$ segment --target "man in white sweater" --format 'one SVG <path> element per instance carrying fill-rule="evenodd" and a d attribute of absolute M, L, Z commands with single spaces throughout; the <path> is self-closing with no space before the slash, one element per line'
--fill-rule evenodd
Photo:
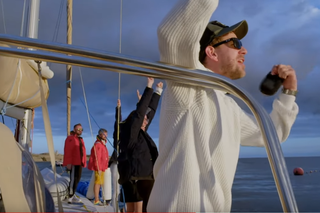
<path fill-rule="evenodd" d="M 233 99 L 221 91 L 167 81 L 167 86 L 162 101 L 160 122 L 159 155 L 154 167 L 155 183 L 148 204 L 148 212 L 229 212 L 231 208 L 232 197 L 231 190 L 238 161 L 240 145 L 251 146 L 264 146 L 261 133 L 255 119 L 240 108 Z M 223 75 L 233 79 L 242 78 L 245 74 L 244 58 L 247 52 L 239 40 L 245 36 L 248 30 L 248 24 L 244 21 L 230 27 L 215 22 L 208 24 L 210 18 L 218 4 L 218 0 L 180 0 L 177 4 L 169 13 L 158 28 L 159 48 L 162 62 L 197 69 L 205 70 Z M 297 88 L 297 82 L 295 72 L 290 66 L 280 65 L 273 67 L 272 72 L 285 79 L 283 84 L 286 94 L 282 93 L 273 101 L 273 110 L 270 115 L 276 128 L 280 141 L 285 141 L 296 118 L 298 110 L 294 95 Z M 201 64 L 199 60 L 199 51 L 200 55 Z"/>

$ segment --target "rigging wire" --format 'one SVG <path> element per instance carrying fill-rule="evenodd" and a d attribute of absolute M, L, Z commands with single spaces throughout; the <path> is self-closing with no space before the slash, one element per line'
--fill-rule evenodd
<path fill-rule="evenodd" d="M 25 16 L 26 4 L 26 0 L 24 0 L 23 10 L 22 17 L 21 25 L 20 32 L 20 36 L 22 37 L 23 36 L 25 21 Z"/>
<path fill-rule="evenodd" d="M 26 10 L 27 12 L 26 16 L 27 18 L 25 22 L 25 23 L 29 23 L 30 15 L 30 9 L 31 5 L 29 4 L 31 4 L 29 0 L 27 6 Z M 27 37 L 27 32 L 28 34 L 27 29 L 27 27 L 24 33 L 24 36 Z"/>
<path fill-rule="evenodd" d="M 60 5 L 58 16 L 57 21 L 55 27 L 54 33 L 52 41 L 57 41 L 58 33 L 58 32 L 60 28 L 61 19 L 62 15 L 62 12 L 64 4 L 63 0 L 61 0 Z"/>
<path fill-rule="evenodd" d="M 2 18 L 4 29 L 4 33 L 7 34 L 6 30 L 5 17 L 4 8 L 3 4 L 3 0 L 1 0 L 1 4 Z"/>
<path fill-rule="evenodd" d="M 123 15 L 122 14 L 123 6 L 123 2 L 124 1 L 120 0 L 120 9 L 119 32 L 119 54 L 123 53 L 122 52 L 122 19 Z M 118 116 L 117 117 L 117 130 L 116 149 L 116 154 L 118 159 L 119 149 L 119 142 L 120 138 L 119 137 L 120 133 L 120 129 L 119 125 L 120 121 L 120 107 L 117 107 Z M 121 75 L 119 72 L 119 75 L 118 80 L 119 78 L 118 87 L 118 98 L 120 101 L 120 92 L 121 92 L 120 88 L 121 84 Z M 116 212 L 118 212 L 119 204 L 118 196 L 116 196 Z M 122 187 L 122 191 L 123 201 L 125 202 L 124 192 Z M 116 183 L 116 187 L 115 192 L 118 193 L 118 183 Z M 127 212 L 126 205 L 124 205 L 124 211 Z M 116 173 L 117 180 L 118 178 L 118 173 Z M 116 159 L 116 164 L 118 164 L 117 160 Z"/>
<path fill-rule="evenodd" d="M 99 129 L 102 128 L 100 126 L 94 118 L 90 112 L 89 110 L 89 114 L 92 119 Z M 107 137 L 107 139 L 110 144 L 112 148 L 116 149 L 109 139 Z M 85 104 L 81 98 L 80 99 L 80 100 L 84 106 L 85 107 L 86 107 Z"/>
<path fill-rule="evenodd" d="M 53 32 L 53 37 L 52 41 L 56 42 L 58 37 L 58 33 L 60 28 L 60 26 L 62 15 L 63 8 L 64 4 L 64 0 L 61 0 L 60 2 L 60 6 L 58 14 L 58 16 L 55 27 L 54 34 Z M 52 62 L 47 62 L 47 65 L 50 66 Z"/>
<path fill-rule="evenodd" d="M 85 90 L 83 82 L 82 74 L 81 69 L 79 66 L 79 71 L 80 77 L 83 93 L 85 104 L 87 114 L 89 125 L 91 135 L 93 143 L 95 143 L 95 140 L 94 140 L 92 128 L 90 116 L 87 102 Z M 97 168 L 100 176 L 100 172 L 103 172 L 101 171 L 100 171 L 99 162 L 97 156 L 97 154 L 96 149 L 94 144 L 93 146 L 94 152 L 97 165 Z M 102 190 L 103 199 L 105 200 L 104 190 Z"/>
<path fill-rule="evenodd" d="M 80 78 L 83 92 L 84 100 L 87 114 L 89 125 L 91 135 L 92 141 L 95 141 L 93 135 L 92 127 L 91 123 L 91 119 L 90 119 L 88 106 L 86 96 L 85 90 L 83 82 L 82 74 L 80 66 L 79 68 L 78 66 L 79 70 Z"/>

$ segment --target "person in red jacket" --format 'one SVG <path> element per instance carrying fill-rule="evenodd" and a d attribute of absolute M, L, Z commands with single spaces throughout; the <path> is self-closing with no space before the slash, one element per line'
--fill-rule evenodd
<path fill-rule="evenodd" d="M 75 194 L 77 187 L 78 184 L 81 178 L 82 171 L 82 167 L 86 167 L 86 151 L 84 142 L 81 136 L 83 129 L 81 125 L 82 124 L 76 124 L 72 133 L 66 138 L 65 142 L 64 151 L 63 165 L 64 167 L 65 165 L 70 172 L 70 181 L 68 191 L 69 189 L 69 196 L 68 203 L 80 203 L 82 202 Z"/>
<path fill-rule="evenodd" d="M 94 171 L 95 173 L 94 191 L 95 199 L 94 204 L 97 205 L 102 205 L 101 201 L 99 199 L 99 195 L 100 187 L 102 187 L 104 183 L 104 173 L 107 168 L 108 170 L 108 165 L 109 157 L 108 150 L 106 146 L 107 136 L 107 130 L 105 129 L 100 129 L 97 136 L 97 139 L 91 150 L 91 153 L 88 165 L 88 169 Z"/>

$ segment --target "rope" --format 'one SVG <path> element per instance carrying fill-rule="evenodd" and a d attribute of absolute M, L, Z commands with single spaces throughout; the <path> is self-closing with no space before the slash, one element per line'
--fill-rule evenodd
<path fill-rule="evenodd" d="M 34 130 L 34 121 L 35 113 L 35 109 L 32 109 L 32 117 L 31 132 L 31 141 L 29 145 L 29 147 L 32 149 L 27 151 L 30 151 L 32 153 L 33 142 Z"/>
<path fill-rule="evenodd" d="M 67 107 L 67 136 L 70 132 L 71 114 L 71 94 L 72 96 L 71 90 L 72 84 L 71 86 L 72 74 L 72 66 L 68 64 L 66 67 L 67 72 L 66 73 L 66 79 L 71 82 L 68 82 L 66 88 Z M 67 26 L 67 44 L 72 44 L 72 9 L 73 1 L 71 0 L 67 0 L 67 21 L 68 19 Z"/>
<path fill-rule="evenodd" d="M 79 71 L 81 83 L 83 92 L 84 98 L 87 114 L 89 125 L 90 130 L 93 143 L 94 142 L 95 142 L 93 135 L 91 122 L 87 101 L 86 97 L 85 90 L 83 82 L 83 80 L 80 66 L 79 68 Z M 96 151 L 95 145 L 93 145 L 95 155 L 97 166 L 98 171 L 100 171 L 99 166 L 99 164 Z M 104 191 L 105 190 L 102 190 L 103 200 L 105 200 Z M 100 176 L 100 173 L 99 174 Z"/>
<path fill-rule="evenodd" d="M 61 164 L 59 164 L 59 166 L 62 172 L 57 174 L 61 175 L 60 176 L 65 172 L 64 167 L 63 168 Z"/>
<path fill-rule="evenodd" d="M 72 28 L 73 30 L 72 25 L 72 10 L 73 0 L 68 0 L 67 9 L 68 13 L 67 16 L 68 14 L 67 21 L 67 34 L 68 44 L 71 44 L 72 42 Z"/>
<path fill-rule="evenodd" d="M 15 99 L 14 102 L 17 100 L 20 94 L 20 87 L 22 80 L 23 76 L 22 71 L 20 65 L 21 67 L 21 61 L 20 58 L 18 64 L 20 76 L 19 82 L 18 86 L 19 84 L 18 89 L 18 91 Z"/>
<path fill-rule="evenodd" d="M 19 105 L 23 103 L 28 101 L 29 100 L 30 100 L 36 96 L 40 91 L 39 89 L 34 95 L 27 99 L 16 104 L 10 106 L 5 109 L 10 109 L 11 108 Z"/>
<path fill-rule="evenodd" d="M 41 97 L 42 111 L 42 115 L 44 123 L 44 127 L 46 136 L 49 153 L 51 164 L 53 169 L 54 177 L 54 182 L 55 182 L 58 201 L 58 208 L 59 212 L 63 212 L 63 210 L 60 196 L 59 191 L 57 185 L 56 169 L 55 160 L 54 145 L 53 141 L 51 125 L 48 110 L 47 104 L 45 98 L 42 84 L 42 80 L 41 67 L 40 65 L 41 61 L 34 61 L 38 64 L 39 80 L 39 85 Z"/>

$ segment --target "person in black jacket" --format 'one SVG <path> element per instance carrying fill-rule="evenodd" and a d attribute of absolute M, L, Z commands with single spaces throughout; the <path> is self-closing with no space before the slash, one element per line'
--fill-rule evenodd
<path fill-rule="evenodd" d="M 126 202 L 129 202 L 131 197 L 129 195 L 134 195 L 134 198 L 143 200 L 142 212 L 146 212 L 146 207 L 154 182 L 153 171 L 153 167 L 158 155 L 158 151 L 156 145 L 147 132 L 147 130 L 156 112 L 162 91 L 163 83 L 159 81 L 155 92 L 153 92 L 152 86 L 154 82 L 154 78 L 148 78 L 148 83 L 140 100 L 137 105 L 136 110 L 132 111 L 125 121 L 120 124 L 120 144 L 119 142 L 120 151 L 118 159 L 119 183 L 123 186 Z M 127 205 L 127 212 L 131 211 L 131 206 Z M 134 211 L 139 211 L 139 209 L 135 209 Z"/>

